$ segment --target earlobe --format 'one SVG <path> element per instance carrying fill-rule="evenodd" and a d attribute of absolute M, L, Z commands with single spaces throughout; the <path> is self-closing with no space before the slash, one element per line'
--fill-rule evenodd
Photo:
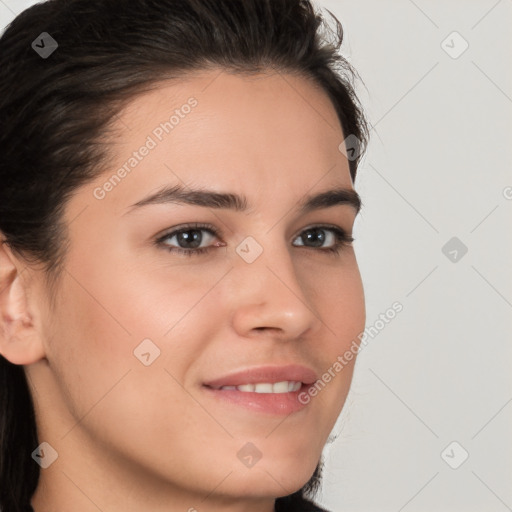
<path fill-rule="evenodd" d="M 27 267 L 23 266 L 15 257 L 7 244 L 2 241 L 0 245 L 0 354 L 11 363 L 21 365 L 29 365 L 45 357 L 43 345 L 28 306 L 27 285 L 22 276 L 23 272 L 28 272 Z"/>

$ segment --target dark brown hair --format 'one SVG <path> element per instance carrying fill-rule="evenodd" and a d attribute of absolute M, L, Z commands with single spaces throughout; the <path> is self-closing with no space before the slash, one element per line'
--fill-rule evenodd
<path fill-rule="evenodd" d="M 334 31 L 308 0 L 49 0 L 26 9 L 9 24 L 0 39 L 0 235 L 13 251 L 30 263 L 43 265 L 50 297 L 62 270 L 68 245 L 67 231 L 62 216 L 67 201 L 77 188 L 93 180 L 109 166 L 109 130 L 123 107 L 138 95 L 155 88 L 163 80 L 178 80 L 188 73 L 217 68 L 233 73 L 252 74 L 269 70 L 294 74 L 311 80 L 328 95 L 337 113 L 345 137 L 351 135 L 360 145 L 357 157 L 348 160 L 353 182 L 360 158 L 366 148 L 369 133 L 366 120 L 353 86 L 356 71 L 339 53 L 344 34 L 340 22 L 328 11 L 335 23 Z M 0 511 L 9 512 L 30 511 L 30 501 L 38 485 L 39 467 L 30 455 L 39 444 L 32 400 L 22 366 L 12 364 L 0 355 Z M 318 489 L 321 465 L 320 461 L 309 482 L 295 494 L 276 499 L 276 510 L 315 510 L 308 500 Z M 32 45 L 47 33 L 57 42 L 58 48 L 46 58 Z"/>

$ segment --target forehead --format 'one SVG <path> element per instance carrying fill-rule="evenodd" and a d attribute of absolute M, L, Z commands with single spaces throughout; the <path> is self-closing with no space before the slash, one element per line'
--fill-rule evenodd
<path fill-rule="evenodd" d="M 323 128 L 341 132 L 340 124 L 332 103 L 323 89 L 311 79 L 275 70 L 250 74 L 233 73 L 226 70 L 213 69 L 193 72 L 153 84 L 151 91 L 137 96 L 127 104 L 118 117 L 122 125 L 150 121 L 153 115 L 161 116 L 162 110 L 171 112 L 183 106 L 190 97 L 195 97 L 201 105 L 194 109 L 196 115 L 200 111 L 211 114 L 215 112 L 218 119 L 234 121 L 245 116 L 260 118 L 271 126 L 301 115 L 313 127 L 323 126 Z M 270 109 L 274 113 L 269 119 L 266 115 Z"/>
<path fill-rule="evenodd" d="M 352 187 L 347 159 L 339 149 L 344 137 L 335 109 L 324 91 L 305 78 L 276 72 L 248 76 L 211 70 L 157 84 L 154 89 L 135 98 L 119 113 L 115 127 L 118 135 L 112 145 L 113 163 L 94 184 L 100 186 L 116 174 L 122 174 L 121 180 L 115 179 L 107 200 L 122 214 L 128 205 L 137 202 L 142 196 L 163 186 L 177 184 L 198 186 L 203 188 L 238 191 L 262 199 L 289 193 L 298 198 L 316 187 L 324 189 L 330 186 Z"/>

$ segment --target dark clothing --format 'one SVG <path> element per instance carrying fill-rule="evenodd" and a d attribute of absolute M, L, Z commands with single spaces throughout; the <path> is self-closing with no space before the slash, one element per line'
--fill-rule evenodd
<path fill-rule="evenodd" d="M 276 499 L 275 512 L 328 512 L 327 510 L 320 507 L 313 502 L 303 497 L 295 495 L 288 496 Z"/>

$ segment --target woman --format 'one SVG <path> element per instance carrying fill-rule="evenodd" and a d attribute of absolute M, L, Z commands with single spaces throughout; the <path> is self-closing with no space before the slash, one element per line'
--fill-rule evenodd
<path fill-rule="evenodd" d="M 365 325 L 364 293 L 350 235 L 362 202 L 352 186 L 369 131 L 352 85 L 353 69 L 338 53 L 343 31 L 323 33 L 324 21 L 307 0 L 51 0 L 26 9 L 8 27 L 0 40 L 0 182 L 0 508 L 4 511 L 235 511 L 322 511 L 312 500 L 319 484 L 323 448 L 349 391 L 355 358 L 338 362 Z"/>

